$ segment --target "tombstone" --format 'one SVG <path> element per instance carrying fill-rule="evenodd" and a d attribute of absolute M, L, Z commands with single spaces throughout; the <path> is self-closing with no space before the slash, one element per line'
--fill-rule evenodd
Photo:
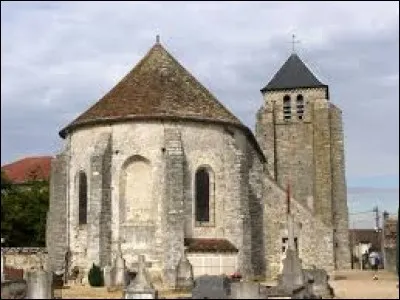
<path fill-rule="evenodd" d="M 266 299 L 265 295 L 262 295 L 261 292 L 260 284 L 255 282 L 245 282 L 241 281 L 243 282 L 232 282 L 231 287 L 231 294 L 230 298 L 233 299 Z"/>
<path fill-rule="evenodd" d="M 185 254 L 185 252 L 179 261 L 176 270 L 176 289 L 192 289 L 194 284 L 193 273 L 193 267 Z"/>
<path fill-rule="evenodd" d="M 324 298 L 331 298 L 334 296 L 332 292 L 332 289 L 329 284 L 329 276 L 326 271 L 327 270 L 322 269 L 318 269 L 314 267 L 313 269 L 305 269 L 304 272 L 306 277 L 309 281 L 311 285 L 311 291 L 315 296 Z"/>
<path fill-rule="evenodd" d="M 287 216 L 288 226 L 288 248 L 286 251 L 286 256 L 283 261 L 283 267 L 282 274 L 279 276 L 278 281 L 280 287 L 289 291 L 293 291 L 297 288 L 305 284 L 304 274 L 302 268 L 301 261 L 299 257 L 295 246 L 294 235 L 294 229 L 293 224 L 294 222 L 293 217 L 289 212 Z"/>
<path fill-rule="evenodd" d="M 52 278 L 52 274 L 42 269 L 36 270 L 28 271 L 27 276 L 27 299 L 52 299 L 54 295 L 53 292 Z"/>
<path fill-rule="evenodd" d="M 5 240 L 4 238 L 1 238 L 1 282 L 4 282 L 5 278 L 4 274 L 5 262 L 5 256 L 4 251 L 2 246 Z"/>
<path fill-rule="evenodd" d="M 5 264 L 5 257 L 3 249 L 1 249 L 1 282 L 4 282 L 5 280 L 4 272 Z"/>
<path fill-rule="evenodd" d="M 281 287 L 288 290 L 288 291 L 293 290 L 297 287 L 301 286 L 305 284 L 304 274 L 302 268 L 300 259 L 298 256 L 297 251 L 290 248 L 286 249 L 286 256 L 283 262 L 283 270 L 281 275 L 279 276 L 278 283 Z"/>
<path fill-rule="evenodd" d="M 231 293 L 230 288 L 231 283 L 230 279 L 226 276 L 216 276 L 204 275 L 197 278 L 194 283 L 194 287 L 192 291 L 192 299 L 228 299 Z"/>
<path fill-rule="evenodd" d="M 124 258 L 122 257 L 122 253 L 120 248 L 119 247 L 117 254 L 117 256 L 114 262 L 114 282 L 115 286 L 125 286 L 126 280 L 126 266 Z"/>
<path fill-rule="evenodd" d="M 22 279 L 18 279 L 16 280 L 8 280 L 2 283 L 1 290 L 1 299 L 27 299 L 26 297 L 27 289 L 27 285 L 26 280 Z"/>
<path fill-rule="evenodd" d="M 146 270 L 145 263 L 144 255 L 140 255 L 138 260 L 139 264 L 139 268 L 137 273 L 134 279 L 132 280 L 124 291 L 124 299 L 157 299 L 157 292 L 150 281 Z"/>
<path fill-rule="evenodd" d="M 114 273 L 114 268 L 110 266 L 105 266 L 103 270 L 104 286 L 109 287 L 113 287 L 114 285 L 114 280 L 113 276 L 115 272 Z"/>

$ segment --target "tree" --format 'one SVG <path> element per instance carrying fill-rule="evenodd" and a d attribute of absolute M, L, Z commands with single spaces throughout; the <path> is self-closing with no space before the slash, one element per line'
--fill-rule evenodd
<path fill-rule="evenodd" d="M 93 263 L 92 267 L 89 271 L 88 278 L 88 280 L 91 286 L 96 287 L 100 287 L 104 285 L 104 282 L 103 273 L 100 267 L 96 265 Z"/>
<path fill-rule="evenodd" d="M 46 216 L 49 202 L 49 187 L 48 182 L 34 181 L 21 185 L 11 185 L 2 174 L 1 199 L 1 234 L 5 239 L 5 246 L 12 247 L 45 247 L 45 241 Z"/>
<path fill-rule="evenodd" d="M 399 224 L 400 218 L 399 220 L 400 214 L 400 210 L 398 207 L 397 229 L 396 236 L 397 241 L 396 246 L 396 264 L 398 276 L 398 280 L 400 277 L 400 272 L 399 259 L 400 251 L 399 249 L 400 245 L 399 228 Z"/>

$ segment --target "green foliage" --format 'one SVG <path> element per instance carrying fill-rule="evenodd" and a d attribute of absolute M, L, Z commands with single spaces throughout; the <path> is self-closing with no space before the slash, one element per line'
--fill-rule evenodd
<path fill-rule="evenodd" d="M 396 253 L 396 264 L 398 276 L 399 279 L 400 277 L 400 269 L 399 262 L 400 248 L 399 250 L 400 244 L 399 230 L 400 214 L 400 209 L 398 209 L 397 227 L 397 235 L 396 240 L 397 238 Z"/>
<path fill-rule="evenodd" d="M 2 180 L 1 191 L 1 234 L 5 239 L 4 246 L 13 247 L 45 247 L 45 238 L 46 218 L 49 202 L 49 187 L 48 182 L 32 182 L 22 185 L 13 185 L 9 183 L 2 173 L 1 180 Z"/>
<path fill-rule="evenodd" d="M 89 282 L 91 286 L 96 287 L 100 287 L 104 285 L 104 282 L 103 273 L 100 267 L 95 265 L 94 262 L 89 272 L 88 277 Z"/>

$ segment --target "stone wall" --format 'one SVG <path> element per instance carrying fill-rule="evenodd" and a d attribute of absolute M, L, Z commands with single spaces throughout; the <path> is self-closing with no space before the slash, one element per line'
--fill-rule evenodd
<path fill-rule="evenodd" d="M 290 177 L 293 196 L 301 202 L 311 206 L 315 206 L 314 199 L 315 190 L 314 179 L 315 166 L 314 161 L 314 139 L 313 116 L 314 102 L 318 99 L 325 99 L 326 93 L 325 88 L 319 89 L 295 89 L 287 91 L 278 91 L 268 92 L 263 94 L 264 102 L 257 115 L 256 134 L 257 139 L 267 158 L 269 174 L 282 186 L 287 186 Z M 284 119 L 283 110 L 283 97 L 288 94 L 291 98 L 291 111 L 292 117 L 289 121 Z M 304 112 L 303 119 L 298 119 L 296 107 L 296 97 L 301 94 L 304 98 Z M 308 173 L 311 176 L 303 176 Z"/>
<path fill-rule="evenodd" d="M 69 215 L 67 208 L 68 179 L 69 149 L 67 145 L 67 148 L 53 159 L 51 165 L 50 186 L 49 195 L 50 193 L 49 208 L 46 223 L 46 247 L 48 251 L 49 267 L 51 271 L 57 271 L 65 269 L 65 253 L 66 255 L 68 245 L 67 220 Z"/>
<path fill-rule="evenodd" d="M 266 162 L 260 160 L 256 154 L 254 148 L 249 147 L 248 152 L 248 157 L 251 164 L 249 170 L 249 205 L 251 236 L 251 262 L 253 270 L 253 275 L 257 277 L 265 277 L 266 271 L 265 242 L 264 238 L 265 234 L 264 213 L 264 199 L 263 195 L 264 189 L 264 178 L 265 176 L 267 164 Z"/>
<path fill-rule="evenodd" d="M 4 254 L 4 262 L 6 267 L 11 267 L 16 269 L 20 269 L 24 270 L 24 273 L 29 270 L 33 268 L 38 268 L 42 264 L 45 269 L 49 267 L 48 254 L 46 248 L 40 248 L 18 247 L 12 247 L 8 248 L 6 247 L 2 247 L 2 251 Z"/>
<path fill-rule="evenodd" d="M 347 194 L 347 188 L 345 174 L 344 138 L 342 122 L 342 111 L 331 103 L 330 108 L 331 138 L 332 185 L 333 224 L 335 229 L 334 235 L 335 245 L 335 261 L 337 269 L 347 269 L 351 268 L 351 261 L 349 239 L 349 224 L 348 217 Z"/>
<path fill-rule="evenodd" d="M 318 268 L 323 268 L 330 272 L 334 268 L 333 259 L 333 229 L 327 226 L 320 220 L 314 217 L 312 211 L 295 200 L 291 197 L 291 212 L 294 217 L 294 223 L 295 235 L 298 239 L 299 256 L 303 264 L 303 268 L 310 268 L 314 265 Z M 276 185 L 270 177 L 266 175 L 264 183 L 264 197 L 265 205 L 264 209 L 265 229 L 265 242 L 266 248 L 265 252 L 267 267 L 267 278 L 273 279 L 280 273 L 282 267 L 281 262 L 284 257 L 282 250 L 282 239 L 288 237 L 287 226 L 287 196 L 286 191 Z"/>
<path fill-rule="evenodd" d="M 184 154 L 182 145 L 180 132 L 178 128 L 165 128 L 164 134 L 165 140 L 165 198 L 164 205 L 165 209 L 162 217 L 165 221 L 164 232 L 164 281 L 170 286 L 174 287 L 176 278 L 175 269 L 179 261 L 183 254 L 184 248 L 184 160 Z"/>
<path fill-rule="evenodd" d="M 335 255 L 329 258 L 328 264 L 334 262 L 337 269 L 350 268 L 350 255 L 348 237 L 348 214 L 346 192 L 344 151 L 341 111 L 329 102 L 326 88 L 313 88 L 311 89 L 296 89 L 285 91 L 273 91 L 264 93 L 264 104 L 257 113 L 256 136 L 268 160 L 267 167 L 270 179 L 277 182 L 280 186 L 285 188 L 290 184 L 291 194 L 296 201 L 304 207 L 310 210 L 310 217 L 319 219 L 325 224 L 324 228 L 329 228 L 333 226 L 335 230 L 320 238 L 334 239 L 333 245 Z M 285 119 L 283 111 L 283 99 L 286 94 L 291 97 L 291 119 Z M 302 95 L 304 100 L 304 115 L 300 120 L 296 108 L 296 99 L 298 95 Z M 306 236 L 308 232 L 301 235 Z"/>
<path fill-rule="evenodd" d="M 88 269 L 93 261 L 101 261 L 99 251 L 115 253 L 120 242 L 123 255 L 129 268 L 135 262 L 138 254 L 144 254 L 151 265 L 150 272 L 170 268 L 179 260 L 183 244 L 182 237 L 201 238 L 225 238 L 232 242 L 239 250 L 239 264 L 243 274 L 252 274 L 254 268 L 258 268 L 258 274 L 264 269 L 262 262 L 264 252 L 262 238 L 254 242 L 251 237 L 256 237 L 256 233 L 262 231 L 262 213 L 259 209 L 261 205 L 262 181 L 258 175 L 262 167 L 259 155 L 242 130 L 232 127 L 198 122 L 148 121 L 133 123 L 118 123 L 105 127 L 88 127 L 77 130 L 71 135 L 71 160 L 69 176 L 70 184 L 69 194 L 70 204 L 70 244 L 72 256 L 71 269 L 75 264 Z M 147 161 L 151 169 L 148 185 L 152 187 L 151 197 L 154 204 L 147 220 L 135 219 L 133 223 L 125 220 L 127 202 L 124 181 L 126 170 L 125 166 L 133 157 L 140 157 Z M 210 211 L 212 218 L 207 224 L 198 224 L 195 220 L 195 173 L 201 167 L 207 167 L 212 176 L 211 207 Z M 78 225 L 78 201 L 77 174 L 83 170 L 88 176 L 89 204 L 89 225 Z M 101 219 L 110 220 L 111 238 L 106 233 L 110 231 L 97 222 Z M 99 199 L 108 199 L 107 190 L 111 190 L 111 203 Z M 109 165 L 111 178 L 107 181 L 105 171 Z M 107 147 L 106 136 L 110 136 L 110 142 Z M 255 213 L 256 217 L 250 218 L 250 211 Z M 101 243 L 102 229 L 105 234 Z"/>
<path fill-rule="evenodd" d="M 99 138 L 90 159 L 90 172 L 87 177 L 90 183 L 88 203 L 88 218 L 87 223 L 88 235 L 87 244 L 88 242 L 87 263 L 91 265 L 93 263 L 102 267 L 111 264 L 111 220 L 110 177 L 110 162 L 111 153 L 110 134 L 104 132 Z"/>

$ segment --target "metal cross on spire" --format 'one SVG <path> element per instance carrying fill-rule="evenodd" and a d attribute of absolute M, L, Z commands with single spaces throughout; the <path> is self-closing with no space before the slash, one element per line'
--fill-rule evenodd
<path fill-rule="evenodd" d="M 296 38 L 295 34 L 292 34 L 292 42 L 291 40 L 292 46 L 292 52 L 295 53 L 295 45 L 296 43 L 300 43 L 300 41 L 298 40 L 296 40 Z"/>

